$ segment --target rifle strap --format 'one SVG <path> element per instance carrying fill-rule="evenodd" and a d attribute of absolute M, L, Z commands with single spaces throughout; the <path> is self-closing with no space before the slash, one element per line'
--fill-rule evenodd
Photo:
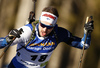
<path fill-rule="evenodd" d="M 29 40 L 26 44 L 27 45 L 20 47 L 22 48 L 17 49 L 18 52 L 20 49 L 24 48 L 29 44 L 31 40 L 35 39 L 34 32 L 35 34 L 35 28 L 36 24 L 40 21 L 37 20 L 37 21 L 32 22 L 32 27 L 33 27 L 31 36 Z"/>

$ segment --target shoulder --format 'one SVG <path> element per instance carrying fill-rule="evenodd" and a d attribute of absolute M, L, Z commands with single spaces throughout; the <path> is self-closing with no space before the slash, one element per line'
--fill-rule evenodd
<path fill-rule="evenodd" d="M 21 34 L 21 38 L 20 39 L 24 40 L 22 39 L 26 40 L 24 39 L 29 39 L 31 35 L 32 31 L 32 28 L 30 24 L 26 24 L 28 25 L 23 26 L 17 29 L 21 29 L 22 28 L 23 29 L 23 33 Z"/>
<path fill-rule="evenodd" d="M 71 34 L 72 33 L 68 30 L 62 27 L 58 27 L 57 30 L 57 34 L 63 36 L 61 35 L 66 36 L 67 36 Z"/>
<path fill-rule="evenodd" d="M 58 32 L 63 32 L 61 31 L 65 32 L 68 32 L 68 30 L 62 27 L 58 27 Z"/>
<path fill-rule="evenodd" d="M 57 27 L 56 34 L 57 32 L 57 36 L 59 40 L 59 42 L 65 42 L 65 40 L 68 40 L 71 36 L 72 35 L 70 31 L 62 27 Z"/>
<path fill-rule="evenodd" d="M 62 37 L 70 37 L 71 33 L 70 31 L 64 28 L 60 27 L 58 27 L 58 35 Z"/>
<path fill-rule="evenodd" d="M 32 28 L 33 28 L 31 24 L 28 24 L 19 28 L 18 29 L 18 30 L 22 28 L 23 29 L 23 33 L 30 32 L 28 33 L 32 32 Z"/>
<path fill-rule="evenodd" d="M 30 28 L 32 31 L 33 27 L 32 24 L 26 24 L 25 26 Z"/>

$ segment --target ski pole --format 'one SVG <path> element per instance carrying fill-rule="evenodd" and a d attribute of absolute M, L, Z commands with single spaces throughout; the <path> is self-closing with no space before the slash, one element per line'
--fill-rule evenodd
<path fill-rule="evenodd" d="M 80 58 L 79 64 L 78 68 L 81 68 L 82 63 L 83 59 L 84 51 L 86 41 L 88 33 L 87 29 L 86 32 L 86 34 L 83 47 Z M 86 20 L 86 24 L 92 20 L 94 18 L 91 16 L 89 17 L 87 17 Z"/>
<path fill-rule="evenodd" d="M 13 42 L 14 40 L 9 43 L 9 44 L 2 53 L 1 52 L 0 59 L 1 59 L 8 49 Z"/>
<path fill-rule="evenodd" d="M 13 42 L 16 38 L 16 36 L 13 41 L 11 41 L 2 53 L 1 52 L 0 59 L 1 59 L 8 49 Z M 19 30 L 20 34 L 24 31 L 23 30 L 22 28 Z"/>

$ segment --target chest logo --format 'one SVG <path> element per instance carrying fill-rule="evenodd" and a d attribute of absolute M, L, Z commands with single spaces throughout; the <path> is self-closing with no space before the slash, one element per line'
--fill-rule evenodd
<path fill-rule="evenodd" d="M 30 46 L 54 46 L 56 44 L 54 42 L 50 42 L 48 43 L 37 43 L 39 44 L 35 43 L 34 45 L 34 43 L 29 45 Z"/>

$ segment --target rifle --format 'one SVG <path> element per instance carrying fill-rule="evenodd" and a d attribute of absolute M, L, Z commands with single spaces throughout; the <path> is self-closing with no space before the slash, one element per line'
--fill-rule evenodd
<path fill-rule="evenodd" d="M 34 7 L 33 11 L 30 12 L 28 20 L 30 25 L 33 21 L 35 21 L 35 9 L 36 5 L 35 7 L 36 3 L 35 5 L 36 1 L 37 0 L 32 0 L 34 3 Z"/>

